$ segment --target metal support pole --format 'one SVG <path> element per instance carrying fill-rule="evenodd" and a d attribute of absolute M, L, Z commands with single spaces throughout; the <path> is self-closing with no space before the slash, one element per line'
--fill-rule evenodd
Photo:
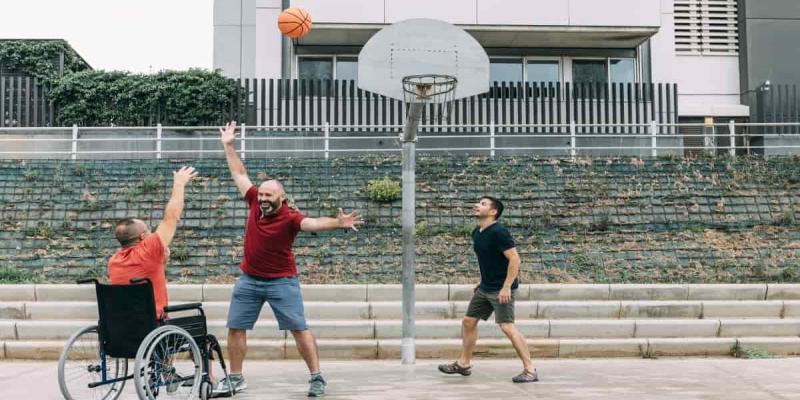
<path fill-rule="evenodd" d="M 657 157 L 658 153 L 657 148 L 657 124 L 655 120 L 652 120 L 650 124 L 651 146 L 651 157 Z"/>
<path fill-rule="evenodd" d="M 330 126 L 329 122 L 325 122 L 324 129 L 324 157 L 326 160 L 329 159 L 330 141 Z"/>
<path fill-rule="evenodd" d="M 576 124 L 574 120 L 570 122 L 569 128 L 570 132 L 570 156 L 573 161 L 575 160 L 577 154 L 576 141 Z"/>
<path fill-rule="evenodd" d="M 246 124 L 243 123 L 240 128 L 241 132 L 240 143 L 240 156 L 243 161 L 246 157 Z"/>
<path fill-rule="evenodd" d="M 156 158 L 161 160 L 162 156 L 162 124 L 158 122 L 156 129 Z"/>
<path fill-rule="evenodd" d="M 735 120 L 731 119 L 728 126 L 729 131 L 730 145 L 729 154 L 732 158 L 736 156 L 736 147 L 735 124 Z"/>
<path fill-rule="evenodd" d="M 402 265 L 402 312 L 403 316 L 402 325 L 401 358 L 402 364 L 415 364 L 416 353 L 415 348 L 415 274 L 416 270 L 415 251 L 415 149 L 419 124 L 424 104 L 411 102 L 410 104 L 405 126 L 401 137 L 402 145 Z"/>
<path fill-rule="evenodd" d="M 78 147 L 78 137 L 79 135 L 78 128 L 77 124 L 73 124 L 72 129 L 72 150 L 71 157 L 72 161 L 77 159 Z"/>

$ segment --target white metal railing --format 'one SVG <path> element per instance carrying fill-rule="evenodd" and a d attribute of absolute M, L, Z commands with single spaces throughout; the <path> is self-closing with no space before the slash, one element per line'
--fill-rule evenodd
<path fill-rule="evenodd" d="M 418 152 L 481 152 L 494 156 L 499 152 L 540 151 L 557 152 L 575 158 L 586 152 L 634 152 L 655 157 L 661 153 L 694 150 L 718 153 L 724 151 L 732 155 L 776 149 L 793 151 L 800 148 L 800 133 L 783 133 L 787 131 L 800 132 L 800 123 L 738 123 L 732 120 L 726 123 L 708 124 L 701 123 L 595 124 L 522 124 L 504 125 L 491 122 L 478 125 L 426 125 L 421 127 Z M 82 155 L 100 156 L 105 155 L 153 156 L 157 159 L 168 156 L 223 154 L 217 135 L 219 127 L 205 126 L 158 126 L 152 127 L 86 127 L 0 128 L 0 158 L 29 158 L 33 156 L 67 156 L 76 160 Z M 325 125 L 274 126 L 240 126 L 239 151 L 242 158 L 259 153 L 323 155 L 326 159 L 336 153 L 380 153 L 400 151 L 399 135 L 403 125 Z M 357 141 L 368 143 L 375 140 L 391 143 L 382 147 L 356 146 Z M 134 143 L 150 143 L 147 149 L 119 149 Z M 696 137 L 702 145 L 688 145 L 682 141 Z M 619 144 L 598 143 L 598 139 L 619 139 Z M 688 133 L 682 128 L 702 128 L 702 133 Z M 257 148 L 259 142 L 274 142 L 269 147 Z M 286 143 L 303 142 L 299 147 L 287 148 Z M 111 144 L 112 149 L 100 149 L 99 143 Z M 207 136 L 186 136 L 187 133 L 208 133 Z M 445 146 L 434 144 L 433 140 L 446 140 Z M 169 143 L 179 144 L 178 148 L 164 148 Z M 47 148 L 34 148 L 39 142 Z M 551 143 L 536 143 L 549 138 Z M 108 134 L 100 138 L 92 135 Z M 568 139 L 556 143 L 554 139 Z M 283 146 L 273 145 L 283 141 Z M 212 143 L 210 150 L 205 143 Z"/>

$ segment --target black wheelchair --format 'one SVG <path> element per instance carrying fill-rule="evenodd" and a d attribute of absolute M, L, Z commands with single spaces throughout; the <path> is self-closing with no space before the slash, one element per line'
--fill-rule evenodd
<path fill-rule="evenodd" d="M 96 399 L 113 400 L 119 397 L 127 380 L 133 379 L 139 399 L 173 398 L 178 399 L 209 399 L 212 393 L 210 361 L 216 356 L 226 379 L 228 374 L 220 345 L 215 336 L 208 334 L 205 314 L 200 303 L 184 304 L 164 307 L 165 313 L 180 313 L 189 315 L 158 319 L 155 313 L 155 303 L 151 281 L 144 279 L 133 279 L 130 285 L 109 285 L 100 283 L 95 279 L 86 279 L 77 283 L 95 283 L 99 319 L 97 324 L 80 329 L 69 338 L 59 358 L 58 375 L 60 390 L 66 400 Z M 128 373 L 128 359 L 134 359 L 133 374 Z"/>

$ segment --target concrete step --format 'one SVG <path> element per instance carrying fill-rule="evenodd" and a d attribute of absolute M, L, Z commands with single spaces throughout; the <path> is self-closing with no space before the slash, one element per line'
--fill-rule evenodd
<path fill-rule="evenodd" d="M 518 301 L 514 309 L 517 319 L 662 319 L 781 318 L 800 318 L 800 300 L 746 300 L 742 301 L 698 300 L 679 301 Z M 89 320 L 97 318 L 97 304 L 93 301 L 38 301 L 16 302 L 0 302 L 0 319 L 64 320 L 81 319 Z M 305 301 L 305 311 L 307 319 L 366 319 L 395 320 L 403 318 L 401 301 L 337 301 Z M 415 305 L 417 319 L 460 319 L 467 310 L 468 301 L 418 301 Z M 202 303 L 209 319 L 226 319 L 229 306 L 228 301 L 211 301 Z M 266 303 L 260 316 L 261 320 L 273 320 L 272 310 Z M 171 304 L 181 304 L 179 300 Z"/>
<path fill-rule="evenodd" d="M 533 358 L 609 357 L 717 356 L 731 355 L 736 351 L 758 351 L 770 356 L 785 356 L 800 355 L 800 337 L 749 337 L 727 338 L 691 338 L 568 339 L 528 339 L 528 346 Z M 318 344 L 321 361 L 340 359 L 400 359 L 400 341 L 396 339 L 341 340 L 319 339 Z M 7 359 L 46 360 L 56 360 L 63 348 L 64 341 L 5 341 L 0 343 L 3 350 L 0 357 Z M 300 359 L 293 340 L 250 339 L 248 343 L 247 359 L 269 360 Z M 448 361 L 459 356 L 461 341 L 457 339 L 419 339 L 415 341 L 417 357 L 421 359 L 440 359 Z M 513 348 L 507 339 L 487 339 L 479 339 L 474 353 L 476 358 L 516 358 Z M 226 343 L 222 340 L 223 349 Z"/>
<path fill-rule="evenodd" d="M 687 300 L 800 300 L 800 284 L 524 284 L 518 289 L 517 298 L 522 301 L 596 301 L 619 300 L 657 300 L 664 301 Z M 310 285 L 302 285 L 305 301 L 399 301 L 402 297 L 402 286 L 397 284 Z M 23 284 L 19 285 L 0 285 L 0 301 L 91 301 L 96 300 L 93 285 L 59 284 Z M 169 284 L 170 301 L 228 301 L 233 286 L 229 284 Z M 417 285 L 415 294 L 418 301 L 466 301 L 471 297 L 473 285 L 457 284 L 441 284 L 437 285 Z"/>
<path fill-rule="evenodd" d="M 527 339 L 599 339 L 642 338 L 727 337 L 758 336 L 766 337 L 783 336 L 800 336 L 800 319 L 742 319 L 696 320 L 675 319 L 655 320 L 649 319 L 631 320 L 518 320 L 515 325 Z M 317 338 L 354 340 L 369 339 L 399 339 L 402 335 L 402 322 L 398 320 L 309 320 L 309 327 Z M 89 320 L 0 320 L 0 340 L 65 340 L 75 331 L 94 322 Z M 423 339 L 460 339 L 461 320 L 417 320 L 416 325 L 416 337 Z M 260 321 L 248 336 L 253 339 L 276 340 L 291 338 L 285 331 L 279 331 L 276 321 Z M 506 337 L 495 323 L 479 323 L 479 337 L 502 339 Z M 220 338 L 225 338 L 227 334 L 224 320 L 209 320 L 208 325 L 209 332 Z"/>

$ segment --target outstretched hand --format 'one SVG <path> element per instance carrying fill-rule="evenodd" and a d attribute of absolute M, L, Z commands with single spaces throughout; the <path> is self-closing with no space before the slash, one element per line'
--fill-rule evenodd
<path fill-rule="evenodd" d="M 358 213 L 354 211 L 346 215 L 341 208 L 339 208 L 337 218 L 340 228 L 351 229 L 358 232 L 357 226 L 364 224 L 364 220 Z"/>
<path fill-rule="evenodd" d="M 236 121 L 229 121 L 224 128 L 220 128 L 220 139 L 223 145 L 232 145 L 236 138 L 237 134 L 236 130 L 237 126 Z"/>
<path fill-rule="evenodd" d="M 185 185 L 194 178 L 198 175 L 198 174 L 194 168 L 189 166 L 184 166 L 179 170 L 173 172 L 173 180 L 175 184 Z"/>

